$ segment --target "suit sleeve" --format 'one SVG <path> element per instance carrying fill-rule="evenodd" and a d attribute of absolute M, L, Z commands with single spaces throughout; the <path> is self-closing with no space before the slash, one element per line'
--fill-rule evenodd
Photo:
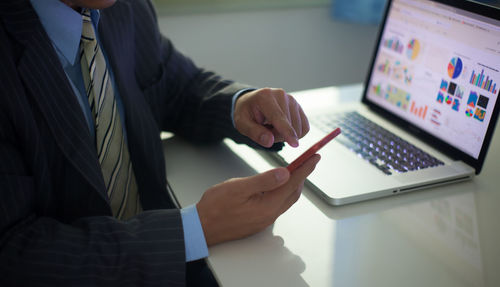
<path fill-rule="evenodd" d="M 157 121 L 162 130 L 171 132 L 197 142 L 216 142 L 226 137 L 231 138 L 239 143 L 244 143 L 254 147 L 260 147 L 247 137 L 240 134 L 233 126 L 231 117 L 232 99 L 237 92 L 250 86 L 224 79 L 216 73 L 197 67 L 192 60 L 185 56 L 174 47 L 171 41 L 160 33 L 158 27 L 154 10 L 149 1 L 130 1 L 134 4 L 135 18 L 140 19 L 141 23 L 136 25 L 136 51 L 136 76 Z M 150 47 L 158 47 L 158 51 L 152 52 Z M 143 19 L 152 19 L 150 23 L 144 23 Z M 279 149 L 283 145 L 277 144 L 273 149 Z M 141 43 L 155 42 L 146 46 Z M 141 45 L 148 49 L 140 49 Z"/>
<path fill-rule="evenodd" d="M 179 210 L 166 210 L 146 211 L 127 221 L 119 221 L 110 216 L 102 216 L 86 217 L 67 223 L 52 217 L 38 215 L 40 201 L 36 200 L 39 193 L 34 179 L 24 166 L 22 156 L 14 145 L 5 141 L 5 134 L 0 131 L 0 286 L 172 286 L 184 284 L 185 260 L 183 234 Z"/>
<path fill-rule="evenodd" d="M 168 210 L 146 211 L 128 221 L 119 221 L 110 216 L 92 216 L 71 220 L 67 218 L 57 209 L 48 210 L 45 206 L 48 201 L 56 203 L 63 199 L 58 197 L 55 186 L 40 185 L 40 181 L 46 179 L 55 174 L 62 176 L 64 172 L 49 171 L 47 165 L 37 164 L 46 154 L 38 148 L 40 144 L 37 135 L 30 105 L 26 99 L 21 81 L 17 77 L 12 52 L 4 30 L 0 23 L 0 62 L 2 66 L 0 70 L 0 285 L 1 286 L 183 286 L 185 281 L 185 258 L 182 225 L 179 210 Z M 71 190 L 65 190 L 61 193 L 71 196 Z"/>

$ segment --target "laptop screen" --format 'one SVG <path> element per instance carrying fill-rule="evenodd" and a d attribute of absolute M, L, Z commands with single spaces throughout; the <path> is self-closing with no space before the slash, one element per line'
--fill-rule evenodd
<path fill-rule="evenodd" d="M 421 0 L 394 0 L 390 5 L 385 25 L 383 29 L 366 91 L 366 99 L 415 125 L 434 136 L 472 157 L 478 160 L 500 89 L 500 21 L 434 2 Z"/>

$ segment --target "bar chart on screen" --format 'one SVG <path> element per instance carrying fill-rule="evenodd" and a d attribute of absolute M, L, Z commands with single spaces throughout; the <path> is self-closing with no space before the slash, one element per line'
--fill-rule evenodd
<path fill-rule="evenodd" d="M 417 105 L 415 101 L 412 101 L 410 108 L 410 113 L 422 119 L 423 120 L 425 120 L 427 115 L 428 107 L 427 105 L 420 105 L 422 106 Z"/>
<path fill-rule="evenodd" d="M 399 38 L 394 36 L 394 37 L 384 39 L 383 42 L 383 46 L 387 48 L 400 54 L 401 54 L 404 48 L 404 44 L 402 42 Z"/>
<path fill-rule="evenodd" d="M 485 90 L 494 94 L 497 94 L 498 88 L 497 90 L 497 86 L 489 76 L 485 74 L 484 69 L 482 69 L 481 73 L 477 73 L 474 69 L 472 73 L 469 83 L 473 85 L 481 88 Z"/>

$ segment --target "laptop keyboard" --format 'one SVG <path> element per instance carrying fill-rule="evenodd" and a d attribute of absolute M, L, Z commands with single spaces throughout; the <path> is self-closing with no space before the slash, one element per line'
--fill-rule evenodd
<path fill-rule="evenodd" d="M 369 162 L 383 172 L 388 175 L 395 173 L 403 173 L 416 170 L 443 165 L 444 163 L 418 148 L 355 112 L 340 113 L 342 114 L 322 115 L 311 119 L 311 123 L 327 133 L 337 127 L 341 127 L 343 137 L 339 137 L 335 140 L 342 144 Z"/>

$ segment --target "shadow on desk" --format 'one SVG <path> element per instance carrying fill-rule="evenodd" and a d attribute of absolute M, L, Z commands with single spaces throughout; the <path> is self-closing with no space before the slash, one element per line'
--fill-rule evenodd
<path fill-rule="evenodd" d="M 273 225 L 261 232 L 243 240 L 227 242 L 219 246 L 210 247 L 211 258 L 213 261 L 218 262 L 218 266 L 212 266 L 220 270 L 230 270 L 236 267 L 241 270 L 251 270 L 252 282 L 253 286 L 309 286 L 300 275 L 304 272 L 306 266 L 299 256 L 292 253 L 289 249 L 285 247 L 283 237 L 273 234 Z M 239 286 L 238 278 L 227 276 L 227 278 L 216 278 L 221 282 L 225 282 L 227 286 Z M 258 245 L 248 244 L 248 241 L 255 241 L 260 243 Z M 256 264 L 256 262 L 265 262 L 265 264 Z M 225 260 L 217 260 L 222 257 Z M 266 276 L 262 274 L 272 274 Z"/>

